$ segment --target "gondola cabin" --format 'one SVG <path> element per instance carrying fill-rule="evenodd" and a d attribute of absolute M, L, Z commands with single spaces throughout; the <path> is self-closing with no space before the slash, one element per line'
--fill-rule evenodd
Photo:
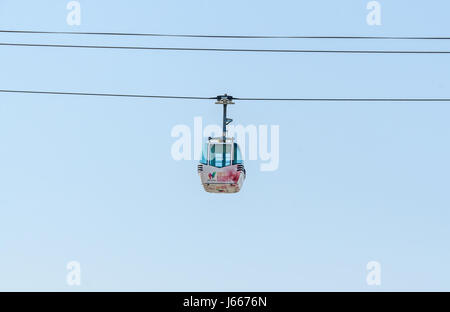
<path fill-rule="evenodd" d="M 219 138 L 209 138 L 203 149 L 202 159 L 198 167 L 198 172 L 200 176 L 202 184 L 206 192 L 215 193 L 236 193 L 240 191 L 246 176 L 246 172 L 244 168 L 241 152 L 238 144 L 234 142 L 234 138 L 227 138 L 227 125 L 233 121 L 227 117 L 227 104 L 234 104 L 233 97 L 226 94 L 217 97 L 217 104 L 223 105 L 223 136 Z"/>
<path fill-rule="evenodd" d="M 202 159 L 198 167 L 198 172 L 200 176 L 202 184 L 206 192 L 215 193 L 236 193 L 240 191 L 246 176 L 246 172 L 243 163 L 240 149 L 237 143 L 235 143 L 233 138 L 226 138 L 224 143 L 223 138 L 209 138 L 208 143 L 206 143 L 203 150 Z"/>

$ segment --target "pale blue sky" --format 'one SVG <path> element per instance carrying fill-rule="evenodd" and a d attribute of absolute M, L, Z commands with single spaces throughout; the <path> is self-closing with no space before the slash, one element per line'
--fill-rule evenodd
<path fill-rule="evenodd" d="M 450 270 L 449 226 L 450 146 L 449 103 L 238 103 L 229 112 L 238 124 L 280 124 L 280 168 L 275 173 L 259 172 L 259 161 L 246 162 L 248 176 L 242 192 L 231 197 L 204 193 L 196 172 L 196 161 L 174 161 L 170 155 L 172 127 L 178 124 L 192 125 L 194 116 L 202 116 L 205 124 L 220 122 L 220 110 L 210 102 L 0 94 L 0 290 L 356 290 L 449 290 Z M 18 89 L 211 96 L 226 92 L 239 97 L 450 97 L 450 55 L 306 55 L 133 51 L 0 47 L 0 89 Z M 382 1 L 382 27 L 371 27 L 366 24 L 366 1 L 267 1 L 136 1 L 82 0 L 82 26 L 67 26 L 65 0 L 0 0 L 0 28 L 66 31 L 105 31 L 222 34 L 327 35 L 395 35 L 450 36 L 449 1 Z M 160 38 L 115 38 L 1 34 L 0 42 L 18 42 L 262 48 L 450 49 L 450 42 L 279 40 L 255 41 Z M 66 264 L 73 259 L 82 263 L 82 286 L 77 288 L 66 286 Z M 365 265 L 374 259 L 382 264 L 382 286 L 367 287 Z"/>

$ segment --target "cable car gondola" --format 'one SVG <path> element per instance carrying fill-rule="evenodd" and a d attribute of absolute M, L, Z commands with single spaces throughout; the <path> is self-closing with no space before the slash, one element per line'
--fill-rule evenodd
<path fill-rule="evenodd" d="M 235 142 L 234 138 L 227 138 L 227 125 L 231 123 L 232 119 L 227 118 L 227 104 L 234 104 L 233 97 L 225 94 L 217 97 L 217 104 L 223 105 L 223 133 L 222 137 L 216 138 L 209 137 L 207 142 L 204 146 L 202 158 L 198 167 L 198 172 L 200 176 L 202 184 L 206 192 L 215 193 L 236 193 L 241 190 L 246 174 L 239 145 Z"/>

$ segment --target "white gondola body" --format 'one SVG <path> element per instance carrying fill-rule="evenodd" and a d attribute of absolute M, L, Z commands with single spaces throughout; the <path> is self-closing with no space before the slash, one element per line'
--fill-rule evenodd
<path fill-rule="evenodd" d="M 246 175 L 242 166 L 243 165 L 236 165 L 228 166 L 223 168 L 219 168 L 207 165 L 199 164 L 199 173 L 203 187 L 204 187 L 205 191 L 212 193 L 236 193 L 240 191 L 242 187 Z"/>
<path fill-rule="evenodd" d="M 206 153 L 204 150 L 204 161 L 198 165 L 198 172 L 205 191 L 212 193 L 236 193 L 240 191 L 246 177 L 246 172 L 240 154 L 239 148 L 232 138 L 227 138 L 224 144 L 223 140 L 210 138 L 206 146 Z M 212 153 L 216 148 L 226 145 L 225 150 L 228 148 L 228 152 L 219 151 L 216 155 L 227 154 L 228 158 L 226 164 L 223 159 L 216 161 L 215 157 Z"/>

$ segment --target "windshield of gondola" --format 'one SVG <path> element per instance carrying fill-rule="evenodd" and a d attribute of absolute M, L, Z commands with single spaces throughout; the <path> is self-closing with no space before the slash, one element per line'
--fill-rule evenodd
<path fill-rule="evenodd" d="M 230 144 L 211 144 L 210 147 L 210 159 L 209 164 L 212 166 L 219 167 L 219 168 L 232 165 L 231 164 L 231 153 L 232 145 Z"/>

